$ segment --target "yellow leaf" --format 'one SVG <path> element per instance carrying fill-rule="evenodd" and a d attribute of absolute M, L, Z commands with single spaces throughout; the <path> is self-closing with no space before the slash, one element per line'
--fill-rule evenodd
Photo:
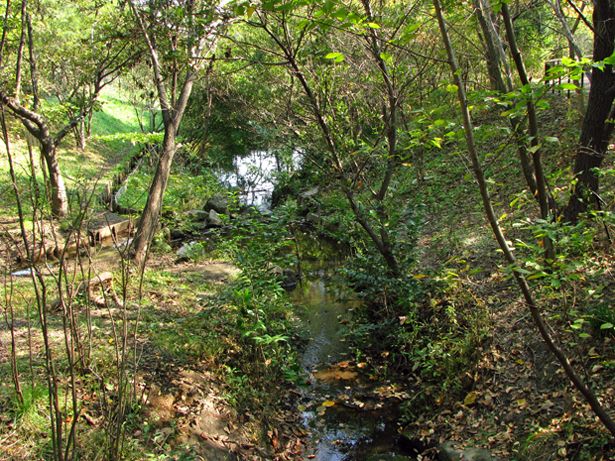
<path fill-rule="evenodd" d="M 517 400 L 517 402 L 516 402 L 518 406 L 522 406 L 526 405 L 526 399 L 525 398 Z"/>
<path fill-rule="evenodd" d="M 413 276 L 416 279 L 420 279 L 425 278 L 428 276 L 424 274 L 418 274 Z"/>
<path fill-rule="evenodd" d="M 298 410 L 302 412 L 306 411 L 306 407 L 304 405 L 300 404 L 297 407 Z"/>
<path fill-rule="evenodd" d="M 247 13 L 248 19 L 250 19 L 254 12 L 255 12 L 256 8 L 252 6 L 248 8 Z"/>
<path fill-rule="evenodd" d="M 335 401 L 326 401 L 322 403 L 322 406 L 325 407 L 331 407 L 335 405 Z"/>
<path fill-rule="evenodd" d="M 516 363 L 520 365 L 523 365 L 524 364 L 523 360 L 519 359 L 515 361 L 517 362 Z"/>
<path fill-rule="evenodd" d="M 464 401 L 464 405 L 469 406 L 475 403 L 477 398 L 477 395 L 475 391 L 471 391 L 465 398 Z"/>

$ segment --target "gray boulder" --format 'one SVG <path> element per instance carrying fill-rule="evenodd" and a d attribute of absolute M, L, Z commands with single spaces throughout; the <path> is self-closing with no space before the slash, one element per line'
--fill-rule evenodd
<path fill-rule="evenodd" d="M 277 278 L 281 280 L 281 285 L 285 290 L 292 291 L 298 285 L 299 281 L 299 276 L 293 271 L 291 269 L 285 268 L 284 269 L 276 265 L 271 266 L 271 271 L 275 274 Z"/>
<path fill-rule="evenodd" d="M 316 214 L 312 213 L 308 213 L 306 216 L 306 220 L 311 223 L 317 226 L 322 225 L 325 221 L 324 219 Z"/>
<path fill-rule="evenodd" d="M 206 221 L 209 215 L 209 213 L 205 211 L 199 210 L 190 210 L 189 213 L 193 221 L 198 222 L 202 222 Z"/>
<path fill-rule="evenodd" d="M 219 214 L 216 210 L 210 208 L 208 216 L 206 221 L 210 226 L 217 227 L 222 227 L 223 225 L 223 221 Z"/>
<path fill-rule="evenodd" d="M 206 221 L 202 221 L 204 222 L 195 222 L 190 225 L 190 228 L 196 232 L 203 232 L 211 228 L 212 226 Z"/>
<path fill-rule="evenodd" d="M 457 444 L 453 442 L 446 442 L 438 447 L 438 456 L 440 461 L 498 461 L 499 459 L 487 449 L 481 448 L 462 448 L 456 449 L 455 447 Z"/>
<path fill-rule="evenodd" d="M 179 228 L 175 228 L 170 230 L 170 238 L 174 240 L 177 239 L 181 239 L 186 237 L 186 234 L 184 230 Z"/>
<path fill-rule="evenodd" d="M 228 209 L 229 202 L 229 198 L 221 194 L 216 194 L 210 198 L 207 202 L 204 208 L 204 211 L 208 212 L 213 209 L 220 214 L 229 215 L 229 207 Z"/>

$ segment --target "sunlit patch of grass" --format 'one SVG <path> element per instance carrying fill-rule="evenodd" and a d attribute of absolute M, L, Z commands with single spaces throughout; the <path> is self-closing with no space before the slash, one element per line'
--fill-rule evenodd
<path fill-rule="evenodd" d="M 180 166 L 175 165 L 169 179 L 165 193 L 163 206 L 170 208 L 174 211 L 186 211 L 192 209 L 200 209 L 210 197 L 221 190 L 218 180 L 211 174 L 203 174 L 199 176 L 191 176 L 183 174 Z M 139 209 L 143 208 L 147 200 L 147 196 L 153 175 L 153 170 L 140 169 L 137 173 L 133 174 L 127 182 L 125 190 L 120 195 L 120 202 L 124 207 Z"/>

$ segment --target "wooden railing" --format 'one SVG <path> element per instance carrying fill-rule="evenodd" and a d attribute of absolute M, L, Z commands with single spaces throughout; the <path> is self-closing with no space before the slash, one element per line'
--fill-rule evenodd
<path fill-rule="evenodd" d="M 555 88 L 556 84 L 567 83 L 573 83 L 578 87 L 582 89 L 590 89 L 591 83 L 585 72 L 582 72 L 580 78 L 576 80 L 571 78 L 570 76 L 563 76 L 553 81 L 547 82 L 548 85 L 554 83 L 552 89 L 552 93 L 566 91 L 568 99 L 569 98 L 572 90 L 561 90 Z M 558 59 L 553 59 L 545 61 L 545 76 L 548 75 L 549 70 L 554 67 L 562 65 L 562 59 L 560 58 Z"/>

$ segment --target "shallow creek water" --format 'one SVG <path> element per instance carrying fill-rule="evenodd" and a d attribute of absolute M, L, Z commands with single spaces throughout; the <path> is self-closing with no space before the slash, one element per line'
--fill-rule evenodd
<path fill-rule="evenodd" d="M 304 279 L 293 295 L 294 302 L 305 307 L 302 317 L 308 326 L 311 338 L 302 356 L 302 366 L 309 375 L 309 387 L 303 389 L 298 408 L 303 417 L 305 426 L 311 435 L 304 458 L 320 461 L 339 460 L 351 461 L 405 459 L 402 448 L 398 444 L 397 421 L 400 414 L 399 405 L 408 395 L 390 382 L 378 380 L 376 375 L 366 363 L 356 360 L 340 332 L 352 313 L 353 303 L 336 303 L 330 288 L 334 270 L 332 266 L 320 263 L 307 267 L 303 264 Z"/>

